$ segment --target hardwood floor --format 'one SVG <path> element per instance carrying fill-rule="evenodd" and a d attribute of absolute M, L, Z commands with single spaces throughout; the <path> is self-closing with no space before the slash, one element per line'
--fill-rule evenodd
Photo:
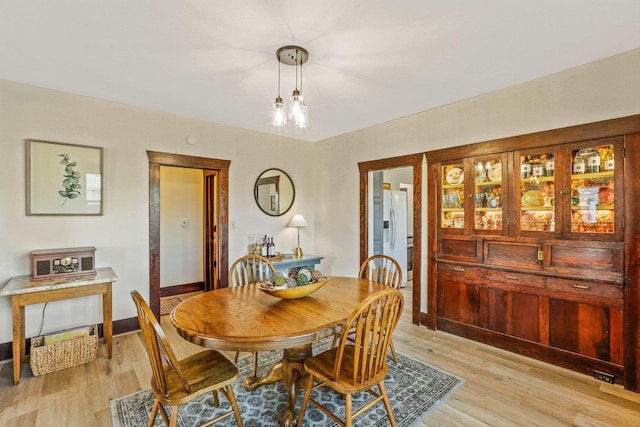
<path fill-rule="evenodd" d="M 423 426 L 571 426 L 640 426 L 640 394 L 625 391 L 621 386 L 603 383 L 587 376 L 441 332 L 433 332 L 410 323 L 410 304 L 406 305 L 401 323 L 394 334 L 394 342 L 397 350 L 463 378 L 466 382 L 454 395 L 444 402 L 423 422 Z M 0 365 L 0 426 L 112 426 L 108 401 L 149 387 L 150 368 L 139 332 L 114 336 L 113 360 L 106 359 L 106 348 L 101 345 L 97 361 L 39 377 L 33 377 L 28 366 L 24 364 L 20 385 L 12 386 L 12 365 L 10 361 Z M 170 325 L 166 316 L 162 316 L 162 323 L 172 342 L 178 357 L 182 358 L 200 348 L 179 337 Z M 405 300 L 410 301 L 408 288 L 404 288 Z"/>

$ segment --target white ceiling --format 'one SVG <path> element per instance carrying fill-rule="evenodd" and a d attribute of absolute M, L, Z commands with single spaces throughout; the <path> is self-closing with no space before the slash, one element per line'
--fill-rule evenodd
<path fill-rule="evenodd" d="M 270 123 L 270 109 L 277 93 L 277 61 L 274 52 L 283 45 L 296 44 L 305 47 L 311 56 L 303 69 L 302 93 L 309 108 L 310 126 L 305 130 L 286 129 L 282 134 L 312 141 L 319 140 L 489 92 L 640 47 L 640 0 L 378 0 L 286 0 L 201 0 L 197 1 L 171 0 L 0 0 L 0 79 L 9 80 L 265 132 L 275 132 Z M 294 88 L 294 67 L 283 65 L 281 95 L 287 99 Z"/>

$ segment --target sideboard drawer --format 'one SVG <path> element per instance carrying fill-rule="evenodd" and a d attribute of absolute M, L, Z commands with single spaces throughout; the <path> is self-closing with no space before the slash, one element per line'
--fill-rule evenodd
<path fill-rule="evenodd" d="M 493 283 L 497 283 L 517 286 L 520 287 L 545 288 L 545 278 L 541 276 L 517 272 L 502 271 L 502 270 L 487 269 L 485 276 L 489 286 Z"/>
<path fill-rule="evenodd" d="M 623 295 L 623 289 L 621 285 L 599 282 L 595 282 L 558 278 L 547 278 L 547 289 L 552 291 L 562 292 L 562 298 L 568 299 L 595 301 L 602 301 L 607 300 L 607 306 L 611 302 L 617 305 L 622 303 Z"/>
<path fill-rule="evenodd" d="M 438 263 L 438 277 L 442 278 L 447 277 L 454 280 L 459 280 L 472 283 L 478 281 L 482 281 L 484 277 L 485 268 L 464 265 L 460 265 L 444 263 Z"/>

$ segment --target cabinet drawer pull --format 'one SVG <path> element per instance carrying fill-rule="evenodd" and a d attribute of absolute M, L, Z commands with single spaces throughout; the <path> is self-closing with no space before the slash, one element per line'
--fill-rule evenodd
<path fill-rule="evenodd" d="M 574 283 L 573 285 L 572 283 L 572 287 L 578 289 L 586 290 L 590 289 L 590 286 L 586 285 L 579 285 Z"/>
<path fill-rule="evenodd" d="M 454 267 L 453 270 L 457 272 L 464 272 L 465 270 L 464 268 L 460 267 Z"/>
<path fill-rule="evenodd" d="M 519 277 L 510 275 L 505 275 L 505 278 L 511 280 L 519 280 Z"/>

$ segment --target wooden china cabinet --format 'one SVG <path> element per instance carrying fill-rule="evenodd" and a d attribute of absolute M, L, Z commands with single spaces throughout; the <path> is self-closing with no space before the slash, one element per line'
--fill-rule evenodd
<path fill-rule="evenodd" d="M 430 152 L 426 154 L 429 167 L 429 203 L 436 208 L 429 210 L 428 311 L 425 321 L 429 326 L 592 375 L 604 381 L 620 383 L 637 392 L 640 382 L 637 364 L 640 357 L 639 341 L 638 240 L 640 236 L 640 115 L 628 117 Z"/>

